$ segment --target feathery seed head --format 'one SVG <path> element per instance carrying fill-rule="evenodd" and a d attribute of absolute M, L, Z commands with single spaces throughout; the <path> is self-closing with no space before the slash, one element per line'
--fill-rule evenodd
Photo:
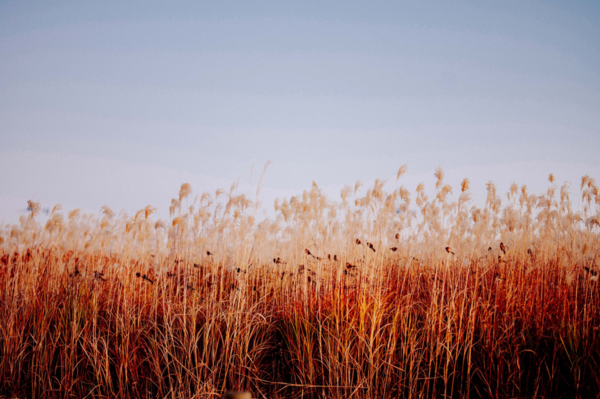
<path fill-rule="evenodd" d="M 397 173 L 397 180 L 403 175 L 407 172 L 408 168 L 409 167 L 405 164 L 399 168 L 399 169 Z"/>

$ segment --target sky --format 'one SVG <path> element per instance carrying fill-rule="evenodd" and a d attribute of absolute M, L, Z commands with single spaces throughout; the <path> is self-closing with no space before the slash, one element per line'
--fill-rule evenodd
<path fill-rule="evenodd" d="M 0 220 L 10 224 L 26 213 L 26 201 L 32 198 L 48 208 L 59 202 L 65 208 L 96 212 L 104 205 L 131 213 L 149 204 L 159 207 L 161 217 L 168 217 L 168 206 L 182 183 L 190 183 L 195 194 L 228 187 L 239 179 L 241 191 L 255 199 L 257 183 L 268 160 L 260 200 L 266 214 L 271 216 L 274 199 L 299 194 L 315 181 L 335 201 L 342 187 L 359 179 L 367 186 L 376 178 L 386 179 L 389 190 L 403 184 L 412 191 L 421 181 L 432 194 L 435 168 L 442 166 L 456 197 L 461 179 L 470 178 L 476 206 L 484 205 L 486 181 L 493 180 L 503 194 L 513 181 L 540 194 L 548 187 L 548 175 L 553 172 L 558 182 L 571 181 L 574 195 L 584 174 L 600 179 L 600 3 L 596 1 L 518 1 L 454 1 L 382 2 L 326 1 L 153 2 L 149 1 L 59 2 L 0 1 Z M 410 171 L 396 183 L 395 174 L 406 163 Z"/>

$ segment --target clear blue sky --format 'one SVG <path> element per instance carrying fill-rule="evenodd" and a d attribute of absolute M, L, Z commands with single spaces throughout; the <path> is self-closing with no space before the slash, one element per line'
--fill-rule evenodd
<path fill-rule="evenodd" d="M 243 184 L 255 184 L 266 160 L 271 160 L 262 201 L 270 209 L 275 196 L 296 194 L 309 187 L 313 180 L 336 196 L 342 184 L 384 178 L 391 182 L 400 164 L 410 165 L 404 184 L 413 189 L 420 180 L 431 190 L 434 169 L 442 164 L 450 184 L 471 177 L 477 203 L 484 199 L 485 181 L 494 180 L 503 192 L 513 180 L 538 192 L 546 188 L 548 174 L 573 182 L 573 192 L 578 192 L 578 179 L 587 173 L 600 180 L 600 1 L 519 1 L 491 2 L 356 2 L 266 1 L 162 2 L 0 2 L 0 220 L 13 221 L 23 212 L 27 198 L 97 211 L 103 204 L 133 212 L 149 203 L 165 210 L 181 183 L 190 182 L 196 193 L 227 187 L 241 175 Z"/>

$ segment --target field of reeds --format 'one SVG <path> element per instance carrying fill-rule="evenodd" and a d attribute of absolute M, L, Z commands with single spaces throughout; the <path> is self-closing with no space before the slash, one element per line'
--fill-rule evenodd
<path fill-rule="evenodd" d="M 257 221 L 258 204 L 236 189 L 195 195 L 187 183 L 172 202 L 169 221 L 155 220 L 155 209 L 149 206 L 132 215 L 116 214 L 106 206 L 95 217 L 54 207 L 47 222 L 40 222 L 40 204 L 29 201 L 29 215 L 17 225 L 2 225 L 0 233 L 0 398 L 190 398 L 219 397 L 226 390 L 248 390 L 257 398 L 592 398 L 600 392 L 599 192 L 595 181 L 586 175 L 575 187 L 557 185 L 551 175 L 547 192 L 533 194 L 515 184 L 502 199 L 492 182 L 487 184 L 487 201 L 479 207 L 472 203 L 468 179 L 458 189 L 445 184 L 443 170 L 437 169 L 435 188 L 428 193 L 421 184 L 413 194 L 401 186 L 403 166 L 395 182 L 376 181 L 371 188 L 359 190 L 360 184 L 342 189 L 341 198 L 327 199 L 316 184 L 300 195 L 275 202 L 276 218 Z"/>

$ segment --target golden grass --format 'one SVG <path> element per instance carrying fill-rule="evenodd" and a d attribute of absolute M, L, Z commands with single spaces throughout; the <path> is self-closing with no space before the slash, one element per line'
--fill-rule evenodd
<path fill-rule="evenodd" d="M 420 184 L 413 206 L 409 191 L 400 186 L 384 192 L 384 181 L 377 180 L 362 198 L 356 196 L 360 183 L 343 189 L 340 203 L 327 199 L 316 184 L 302 195 L 276 202 L 277 218 L 256 223 L 257 204 L 235 190 L 192 197 L 192 188 L 186 183 L 171 204 L 171 221 L 151 220 L 155 209 L 149 206 L 132 216 L 103 207 L 98 218 L 71 211 L 65 219 L 57 206 L 44 226 L 36 221 L 40 205 L 30 202 L 31 214 L 18 225 L 1 227 L 0 239 L 0 395 L 19 397 L 178 398 L 215 397 L 226 391 L 253 391 L 253 397 L 427 398 L 432 397 L 595 397 L 600 390 L 600 299 L 597 274 L 600 263 L 598 226 L 600 198 L 594 179 L 583 177 L 576 212 L 572 208 L 568 186 L 557 188 L 552 175 L 547 193 L 531 196 L 524 187 L 511 186 L 504 208 L 491 181 L 485 207 L 470 206 L 469 181 L 463 181 L 457 202 L 450 202 L 451 190 L 440 167 L 435 174 L 438 180 L 431 199 Z"/>

